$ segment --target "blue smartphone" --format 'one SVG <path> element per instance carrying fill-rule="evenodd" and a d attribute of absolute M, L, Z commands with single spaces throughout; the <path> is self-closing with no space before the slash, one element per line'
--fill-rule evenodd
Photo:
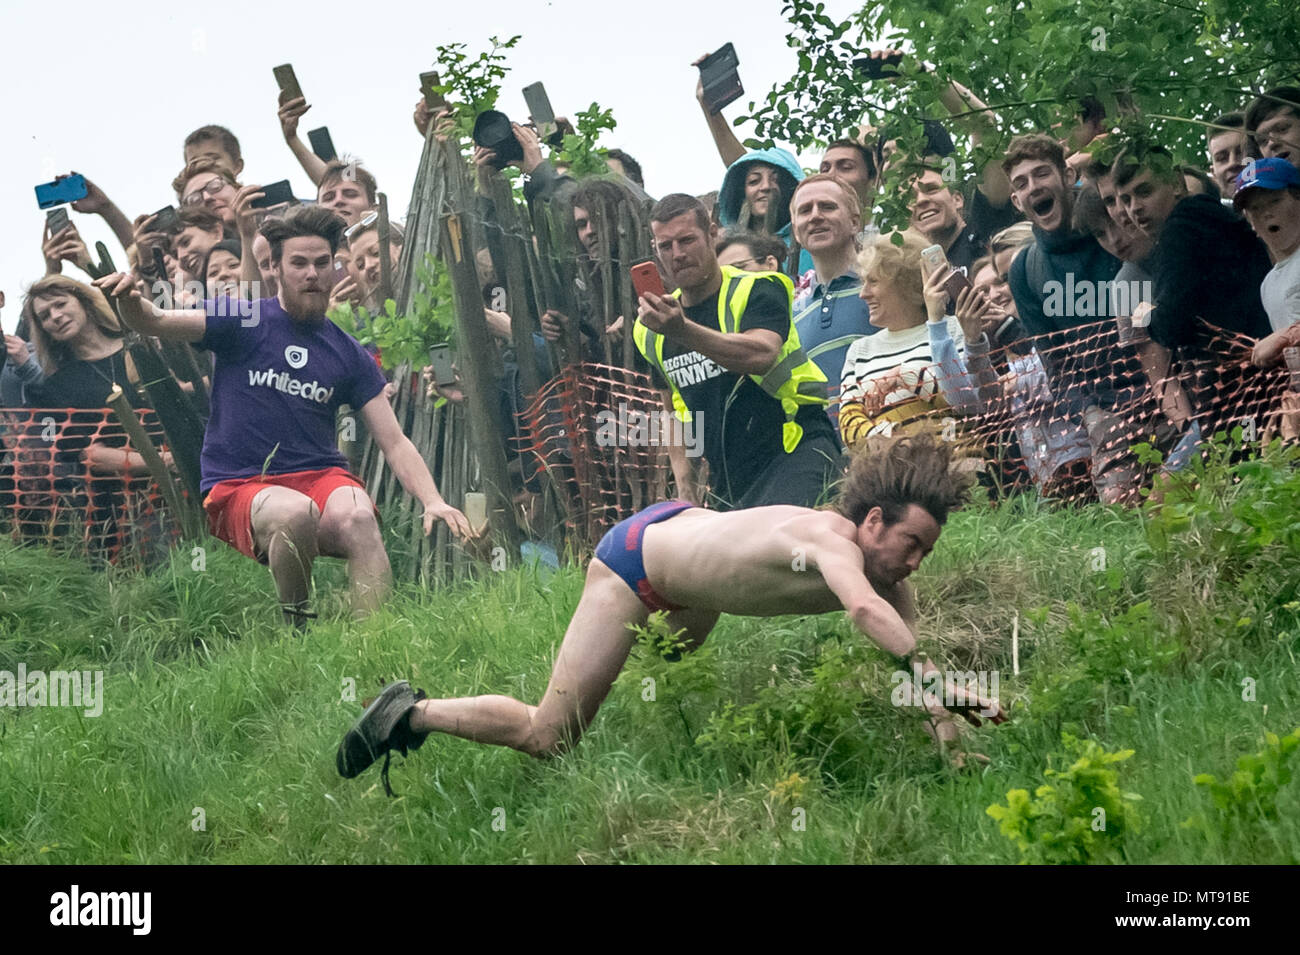
<path fill-rule="evenodd" d="M 39 208 L 46 209 L 65 203 L 76 201 L 85 198 L 88 192 L 84 177 L 79 174 L 73 174 L 61 180 L 37 185 L 35 190 Z"/>

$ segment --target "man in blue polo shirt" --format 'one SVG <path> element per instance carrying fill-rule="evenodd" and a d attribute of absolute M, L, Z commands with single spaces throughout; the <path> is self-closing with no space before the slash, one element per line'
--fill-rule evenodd
<path fill-rule="evenodd" d="M 252 303 L 210 302 L 205 310 L 160 310 L 145 297 L 135 275 L 109 275 L 95 283 L 117 301 L 124 322 L 140 334 L 196 344 L 215 355 L 210 418 L 201 457 L 201 487 L 212 533 L 242 553 L 269 566 L 286 617 L 298 623 L 306 616 L 312 563 L 319 554 L 348 560 L 354 611 L 367 613 L 381 604 L 391 585 L 391 573 L 372 503 L 336 445 L 336 413 L 344 403 L 356 409 L 404 488 L 424 504 L 424 530 L 429 533 L 435 520 L 444 520 L 459 537 L 470 533 L 465 516 L 443 500 L 423 458 L 402 432 L 384 392 L 385 380 L 372 358 L 358 342 L 325 318 L 334 259 L 345 222 L 323 206 L 303 206 L 262 226 L 278 281 L 278 296 Z"/>
<path fill-rule="evenodd" d="M 795 325 L 801 345 L 830 382 L 831 401 L 828 410 L 833 423 L 838 419 L 838 387 L 849 346 L 860 337 L 877 332 L 877 328 L 869 324 L 869 309 L 858 293 L 863 282 L 856 272 L 857 245 L 856 237 L 861 227 L 860 203 L 856 191 L 837 175 L 821 173 L 804 178 L 796 188 L 791 204 L 791 218 L 797 243 L 811 254 L 816 271 L 812 290 L 794 304 Z"/>

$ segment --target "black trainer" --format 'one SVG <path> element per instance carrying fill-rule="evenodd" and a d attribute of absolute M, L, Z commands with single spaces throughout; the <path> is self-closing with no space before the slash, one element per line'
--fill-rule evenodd
<path fill-rule="evenodd" d="M 394 796 L 388 777 L 388 769 L 392 750 L 396 750 L 406 757 L 408 750 L 416 750 L 422 745 L 427 735 L 414 732 L 410 727 L 409 715 L 416 702 L 427 697 L 423 690 L 413 691 L 408 681 L 403 680 L 389 684 L 366 709 L 341 742 L 336 757 L 337 770 L 345 778 L 354 778 L 367 768 L 383 754 L 385 761 L 380 775 L 387 795 Z"/>

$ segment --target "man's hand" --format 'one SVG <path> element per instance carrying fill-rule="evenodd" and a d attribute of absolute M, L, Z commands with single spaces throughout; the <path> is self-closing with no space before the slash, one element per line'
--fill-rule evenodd
<path fill-rule="evenodd" d="M 549 342 L 558 341 L 562 336 L 570 320 L 562 313 L 553 309 L 549 309 L 542 316 L 540 322 L 542 336 Z"/>
<path fill-rule="evenodd" d="M 491 184 L 494 177 L 501 173 L 493 164 L 496 158 L 495 151 L 482 146 L 475 145 L 473 160 L 476 170 L 476 181 L 478 189 L 481 194 L 486 195 L 491 191 Z"/>
<path fill-rule="evenodd" d="M 453 363 L 453 382 L 448 385 L 438 385 L 432 366 L 424 368 L 422 374 L 426 387 L 426 397 L 430 399 L 441 397 L 453 403 L 463 403 L 465 399 L 462 381 L 460 377 L 458 367 Z"/>
<path fill-rule="evenodd" d="M 152 250 L 157 247 L 165 253 L 169 251 L 171 242 L 170 237 L 164 233 L 151 231 L 156 220 L 156 216 L 151 214 L 142 214 L 135 219 L 133 225 L 134 242 L 136 246 L 138 260 L 143 268 L 152 268 L 153 258 Z"/>
<path fill-rule="evenodd" d="M 102 214 L 110 208 L 111 204 L 105 193 L 89 179 L 83 176 L 87 189 L 87 196 L 71 203 L 71 207 L 74 211 L 85 214 Z M 55 181 L 59 181 L 77 173 L 74 172 L 56 177 Z"/>
<path fill-rule="evenodd" d="M 529 174 L 539 166 L 543 160 L 540 138 L 535 130 L 517 123 L 512 123 L 512 130 L 523 152 L 523 159 L 513 162 L 524 174 Z"/>
<path fill-rule="evenodd" d="M 147 297 L 142 283 L 133 274 L 120 272 L 108 275 L 96 280 L 92 284 L 114 301 L 128 326 L 135 328 L 135 320 L 144 320 L 153 318 L 155 314 L 154 304 Z"/>
<path fill-rule="evenodd" d="M 25 364 L 29 356 L 29 350 L 26 342 L 18 336 L 5 333 L 3 337 L 5 350 L 10 364 L 15 365 Z"/>
<path fill-rule="evenodd" d="M 462 512 L 443 501 L 435 504 L 426 505 L 423 516 L 425 536 L 432 533 L 434 523 L 437 519 L 445 522 L 457 538 L 463 540 L 472 539 L 474 535 L 467 519 Z"/>
<path fill-rule="evenodd" d="M 705 100 L 702 76 L 702 71 L 698 76 L 695 94 L 696 98 L 702 109 L 707 113 L 708 111 Z M 697 68 L 710 54 L 706 53 L 696 58 L 690 65 Z"/>
<path fill-rule="evenodd" d="M 1007 717 L 1001 708 L 997 699 L 979 695 L 974 687 L 963 686 L 950 680 L 944 682 L 943 697 L 936 706 L 927 706 L 927 710 L 934 715 L 941 713 L 951 713 L 962 717 L 975 727 L 982 726 L 981 717 L 997 725 L 1007 721 Z M 948 700 L 955 701 L 949 705 Z"/>
<path fill-rule="evenodd" d="M 297 132 L 299 120 L 311 107 L 306 102 L 305 97 L 300 96 L 289 100 L 281 105 L 278 110 L 278 115 L 283 135 L 286 142 L 290 142 L 297 138 Z"/>
<path fill-rule="evenodd" d="M 421 137 L 425 137 L 431 117 L 425 99 L 421 96 L 417 103 L 413 116 L 414 123 Z"/>
<path fill-rule="evenodd" d="M 881 61 L 881 75 L 872 82 L 897 82 L 899 77 L 896 71 L 896 65 L 884 62 L 891 57 L 901 57 L 905 55 L 905 51 L 895 48 L 880 49 L 871 51 L 867 54 L 867 59 Z"/>
<path fill-rule="evenodd" d="M 261 186 L 249 184 L 242 187 L 238 190 L 233 205 L 233 210 L 236 220 L 237 227 L 243 246 L 250 246 L 256 237 L 257 229 L 257 214 L 260 210 L 252 206 L 252 202 L 265 196 Z"/>
<path fill-rule="evenodd" d="M 679 300 L 670 296 L 660 296 L 653 293 L 648 293 L 638 299 L 638 318 L 650 329 L 671 338 L 680 338 L 685 328 L 686 318 Z"/>

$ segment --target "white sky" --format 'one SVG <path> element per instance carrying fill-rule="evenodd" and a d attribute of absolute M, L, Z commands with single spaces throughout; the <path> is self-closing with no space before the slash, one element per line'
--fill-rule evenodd
<path fill-rule="evenodd" d="M 243 181 L 262 184 L 288 177 L 301 198 L 315 193 L 280 134 L 273 66 L 291 61 L 311 107 L 298 132 L 326 125 L 339 152 L 356 155 L 377 177 L 396 215 L 405 211 L 422 145 L 410 118 L 419 94 L 418 73 L 431 69 L 438 44 L 465 41 L 474 55 L 488 47 L 488 36 L 524 35 L 511 57 L 499 107 L 514 119 L 526 117 L 521 88 L 541 79 L 557 114 L 571 116 L 594 100 L 613 111 L 619 127 L 600 144 L 625 149 L 642 164 L 649 193 L 704 192 L 718 187 L 724 172 L 693 94 L 698 73 L 690 61 L 731 41 L 736 45 L 746 95 L 725 110 L 732 119 L 797 67 L 778 0 L 752 0 L 744 4 L 675 0 L 617 6 L 601 0 L 503 0 L 449 3 L 321 0 L 312 4 L 233 0 L 205 5 L 152 1 L 121 4 L 68 0 L 53 5 L 0 0 L 4 24 L 0 36 L 0 121 L 6 134 L 5 188 L 0 193 L 0 287 L 8 296 L 0 321 L 9 332 L 17 324 L 23 289 L 45 271 L 39 241 L 46 213 L 37 207 L 33 186 L 73 169 L 93 180 L 132 218 L 176 201 L 169 185 L 181 166 L 184 135 L 207 122 L 226 125 L 239 137 L 245 162 Z M 70 213 L 91 250 L 103 239 L 120 269 L 126 258 L 100 217 Z M 862 5 L 854 0 L 827 0 L 827 13 L 844 18 Z M 84 280 L 81 270 L 64 263 L 64 273 Z"/>

